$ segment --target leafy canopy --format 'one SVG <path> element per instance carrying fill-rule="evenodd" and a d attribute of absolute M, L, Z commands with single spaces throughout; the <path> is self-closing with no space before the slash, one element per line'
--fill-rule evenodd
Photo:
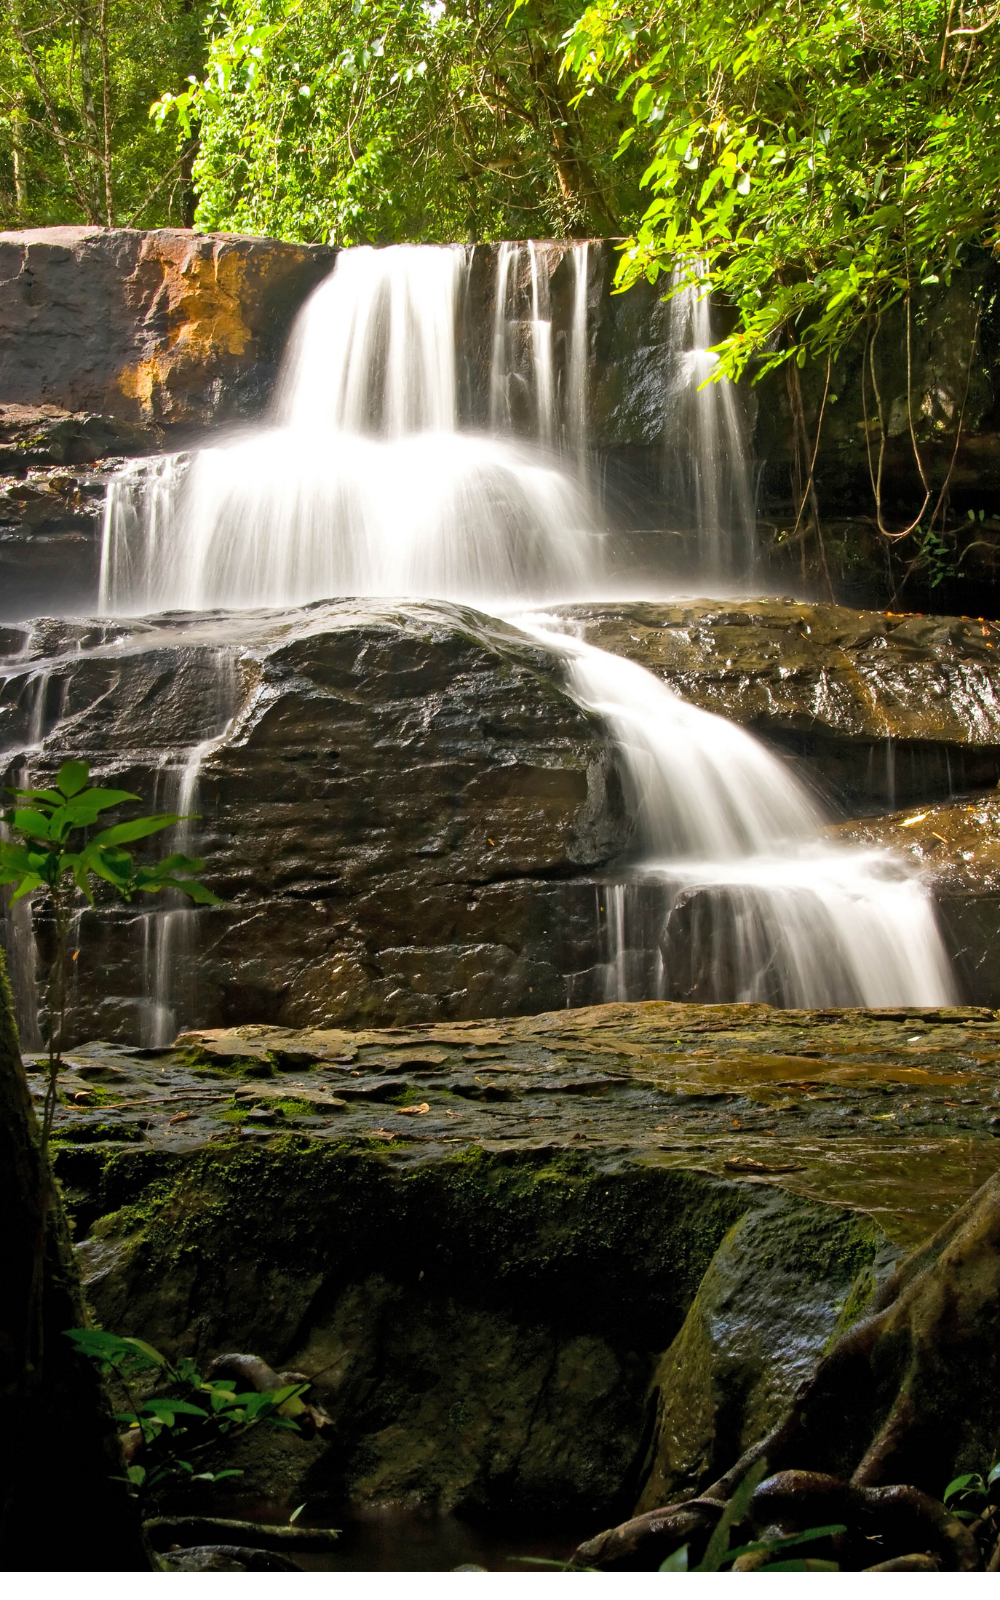
<path fill-rule="evenodd" d="M 344 244 L 458 240 L 612 232 L 639 215 L 638 160 L 612 161 L 627 116 L 612 93 L 597 88 L 579 111 L 572 106 L 574 84 L 561 73 L 562 40 L 580 12 L 575 0 L 329 0 L 231 0 L 211 18 L 206 70 L 179 94 L 167 91 L 153 108 L 154 119 L 183 138 L 197 129 L 201 142 L 193 173 L 199 194 L 197 225 Z"/>
<path fill-rule="evenodd" d="M 189 223 L 191 141 L 171 150 L 148 120 L 149 103 L 166 87 L 179 88 L 203 61 L 206 0 L 4 0 L 0 7 L 0 227 L 17 228 L 69 223 L 154 227 Z"/>
<path fill-rule="evenodd" d="M 614 87 L 633 115 L 619 142 L 619 156 L 643 151 L 649 204 L 619 263 L 618 286 L 674 271 L 670 293 L 704 280 L 739 310 L 738 322 L 719 346 L 718 376 L 738 377 L 749 366 L 759 374 L 786 360 L 835 355 L 856 328 L 920 286 L 945 281 L 972 251 L 1000 241 L 1000 7 L 934 0 L 703 0 L 696 6 L 672 0 L 636 5 L 620 0 L 596 0 L 567 35 L 564 67 L 577 81 L 580 107 L 592 93 Z"/>

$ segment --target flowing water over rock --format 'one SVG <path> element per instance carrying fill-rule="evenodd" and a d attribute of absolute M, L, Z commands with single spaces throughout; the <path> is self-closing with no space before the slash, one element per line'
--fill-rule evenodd
<path fill-rule="evenodd" d="M 346 896 L 314 829 L 285 891 L 312 903 L 312 953 L 268 898 L 265 861 L 238 870 L 236 896 L 267 922 L 272 965 L 290 967 L 278 983 L 233 986 L 265 1018 L 302 1022 L 319 1017 L 465 1015 L 600 998 L 766 999 L 777 1004 L 943 1004 L 957 997 L 929 895 L 917 876 L 883 852 L 838 849 L 819 842 L 825 817 L 792 771 L 744 730 L 681 699 L 643 668 L 568 636 L 571 621 L 522 609 L 602 593 L 613 543 L 597 522 L 587 447 L 589 330 L 588 245 L 503 245 L 497 255 L 486 434 L 468 430 L 457 329 L 467 315 L 472 256 L 462 248 L 410 247 L 346 250 L 303 308 L 293 331 L 269 425 L 192 452 L 133 464 L 110 486 L 101 581 L 104 610 L 120 617 L 183 610 L 188 618 L 139 621 L 112 641 L 100 632 L 61 642 L 48 664 L 12 662 L 6 704 L 16 725 L 30 693 L 61 696 L 37 758 L 68 744 L 92 753 L 109 706 L 138 691 L 157 699 L 163 670 L 174 700 L 193 663 L 215 683 L 212 727 L 187 705 L 175 743 L 143 718 L 141 765 L 166 763 L 174 793 L 215 814 L 203 845 L 223 879 L 233 871 L 222 837 L 249 826 L 211 787 L 219 772 L 257 750 L 243 779 L 263 800 L 261 731 L 277 718 L 271 698 L 297 709 L 275 739 L 307 783 L 275 782 L 297 808 L 328 792 L 328 767 L 342 768 L 345 739 L 319 727 L 310 706 L 337 688 L 346 637 L 360 653 L 350 670 L 375 759 L 336 780 L 355 807 L 366 782 L 379 792 L 398 769 L 421 775 L 399 843 L 415 827 L 424 839 L 403 870 L 410 894 L 434 861 L 435 898 L 407 911 L 390 949 L 355 903 L 349 923 L 329 914 Z M 490 820 L 472 851 L 464 830 L 441 813 L 477 787 L 443 771 L 427 791 L 428 734 L 400 760 L 375 733 L 387 685 L 360 639 L 371 634 L 418 643 L 417 699 L 431 688 L 427 722 L 455 721 L 454 703 L 425 658 L 428 621 L 447 677 L 466 628 L 491 665 L 512 661 L 514 629 L 495 630 L 484 613 L 510 615 L 531 639 L 532 694 L 491 685 L 500 742 L 464 729 L 447 760 L 474 749 L 499 778 L 507 733 L 538 691 L 561 725 L 601 728 L 596 741 L 574 732 L 574 763 L 589 745 L 585 789 L 561 800 L 563 840 L 553 855 L 538 811 L 530 844 L 503 865 L 510 827 Z M 673 301 L 667 370 L 676 497 L 697 526 L 706 577 L 748 570 L 749 476 L 735 396 L 726 386 L 701 387 L 711 364 L 708 300 L 694 292 Z M 234 947 L 196 1002 L 199 931 L 231 923 L 222 943 L 233 945 L 233 916 L 172 911 L 142 917 L 143 1036 L 160 1044 L 178 1022 L 224 1018 Z M 522 914 L 505 936 L 476 941 L 441 896 L 482 901 L 482 884 L 525 883 L 550 910 L 528 939 Z M 323 612 L 325 644 L 316 649 L 317 602 L 345 594 L 410 601 L 348 618 Z M 568 259 L 573 280 L 571 317 L 557 330 L 549 286 Z M 480 980 L 487 949 L 505 949 L 506 992 Z M 387 855 L 362 848 L 366 895 L 378 894 Z M 326 824 L 352 852 L 366 831 L 329 811 Z M 94 653 L 89 669 L 105 687 L 95 698 L 66 645 Z M 331 938 L 344 952 L 332 980 L 320 977 Z M 574 885 L 542 889 L 538 873 L 563 875 L 577 867 Z M 304 695 L 286 669 L 304 648 Z M 474 602 L 480 614 L 441 611 L 440 601 Z M 413 596 L 438 602 L 433 618 L 413 613 Z M 589 901 L 590 932 L 581 936 L 580 896 Z M 118 744 L 129 719 L 122 702 L 115 714 Z M 541 952 L 561 920 L 550 961 Z M 80 714 L 66 721 L 75 686 Z M 277 683 L 262 695 L 258 673 Z"/>
<path fill-rule="evenodd" d="M 566 641 L 570 686 L 577 699 L 607 722 L 621 754 L 629 809 L 636 821 L 642 878 L 607 888 L 609 950 L 607 1000 L 635 999 L 637 988 L 650 998 L 761 1001 L 787 1006 L 955 1002 L 957 994 L 927 888 L 885 853 L 838 850 L 817 841 L 823 818 L 816 804 L 782 763 L 743 729 L 685 703 L 644 669 L 580 641 Z M 559 649 L 560 637 L 538 628 L 534 634 Z"/>

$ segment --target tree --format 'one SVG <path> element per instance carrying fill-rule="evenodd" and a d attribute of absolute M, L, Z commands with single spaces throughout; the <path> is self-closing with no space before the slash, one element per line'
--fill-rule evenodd
<path fill-rule="evenodd" d="M 596 0 L 569 33 L 564 64 L 579 82 L 577 104 L 615 84 L 633 116 L 619 143 L 619 154 L 643 150 L 649 202 L 639 226 L 624 248 L 616 280 L 620 288 L 670 272 L 668 295 L 689 287 L 715 294 L 739 312 L 729 334 L 718 343 L 715 378 L 759 377 L 786 364 L 793 421 L 803 429 L 798 370 L 810 360 L 829 366 L 852 337 L 862 336 L 871 425 L 884 444 L 886 426 L 873 349 L 884 313 L 903 304 L 908 364 L 914 301 L 922 288 L 949 281 L 956 268 L 1000 237 L 1000 8 L 961 0 L 743 0 L 707 0 L 695 8 L 674 0 L 627 6 L 623 0 Z M 910 529 L 881 531 L 897 537 L 945 513 L 947 484 L 932 486 L 921 462 L 909 381 L 909 427 L 925 495 Z"/>
<path fill-rule="evenodd" d="M 3 1351 L 0 1404 L 0 1568 L 6 1571 L 151 1570 L 154 1564 L 142 1538 L 137 1507 L 126 1486 L 120 1448 L 104 1387 L 88 1359 L 61 1335 L 85 1322 L 86 1312 L 65 1217 L 42 1144 L 21 1059 L 5 965 L 0 952 L 0 1208 L 4 1221 L 0 1251 L 0 1347 Z"/>
<path fill-rule="evenodd" d="M 51 1346 L 51 1330 L 47 1325 L 47 1279 L 58 1268 L 65 1278 L 66 1263 L 59 1265 L 65 1227 L 49 1160 L 49 1141 L 56 1107 L 65 1031 L 70 956 L 69 943 L 73 908 L 80 898 L 94 905 L 93 878 L 102 880 L 126 902 L 138 895 L 174 888 L 201 904 L 218 904 L 217 896 L 190 875 L 202 871 L 205 862 L 176 853 L 150 865 L 137 864 L 123 845 L 149 837 L 185 819 L 175 814 L 144 815 L 89 834 L 102 812 L 139 799 L 126 791 L 90 787 L 88 763 L 68 760 L 60 766 L 53 789 L 15 790 L 16 805 L 3 818 L 13 838 L 0 840 L 0 884 L 15 884 L 13 900 L 37 893 L 51 915 L 55 937 L 47 984 L 48 1067 L 42 1120 L 37 1139 L 31 1118 L 16 1136 L 19 1142 L 14 1161 L 22 1182 L 35 1185 L 16 1202 L 22 1211 L 35 1213 L 29 1231 L 33 1249 L 31 1273 L 21 1309 L 25 1393 L 34 1394 L 42 1384 L 46 1348 Z M 11 1063 L 8 1091 L 15 1101 L 20 1091 L 20 1118 L 25 1119 L 24 1092 L 17 1090 L 17 1071 Z M 80 1315 L 64 1320 L 62 1327 L 80 1326 Z M 61 1304 L 72 1290 L 63 1286 Z"/>
<path fill-rule="evenodd" d="M 581 113 L 572 107 L 572 84 L 560 72 L 562 38 L 578 13 L 574 0 L 321 0 L 236 0 L 214 23 L 205 74 L 179 95 L 167 91 L 154 109 L 162 124 L 201 138 L 195 167 L 199 226 L 349 244 L 606 233 L 638 215 L 637 164 L 610 161 L 625 119 L 612 93 L 594 92 Z"/>
<path fill-rule="evenodd" d="M 202 65 L 204 0 L 7 0 L 0 8 L 0 227 L 21 227 L 73 222 L 112 226 L 190 223 L 193 198 L 189 180 L 195 142 L 187 140 L 171 153 L 149 121 L 148 105 L 167 83 L 177 88 Z"/>

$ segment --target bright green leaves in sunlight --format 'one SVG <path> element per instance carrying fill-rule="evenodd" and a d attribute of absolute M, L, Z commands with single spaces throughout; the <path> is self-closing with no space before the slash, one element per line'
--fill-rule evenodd
<path fill-rule="evenodd" d="M 614 232 L 640 217 L 639 164 L 613 161 L 626 118 L 613 93 L 596 88 L 577 109 L 573 82 L 561 72 L 563 39 L 578 17 L 581 0 L 440 0 L 312 0 L 232 0 L 209 24 L 205 66 L 179 91 L 171 84 L 152 106 L 152 118 L 168 138 L 198 133 L 200 144 L 194 167 L 199 226 L 337 243 L 433 242 Z"/>
<path fill-rule="evenodd" d="M 204 861 L 175 853 L 151 865 L 137 865 L 125 846 L 186 820 L 175 814 L 144 815 L 91 833 L 104 811 L 139 799 L 125 790 L 90 788 L 88 763 L 68 760 L 60 767 L 54 789 L 14 791 L 16 806 L 3 817 L 13 838 L 0 841 L 0 884 L 15 884 L 13 901 L 38 889 L 55 890 L 68 879 L 93 905 L 92 876 L 106 880 L 126 902 L 140 893 L 154 893 L 170 888 L 182 891 L 198 904 L 219 904 L 217 895 L 190 875 L 204 870 Z"/>
<path fill-rule="evenodd" d="M 625 5 L 622 0 L 599 0 L 584 11 L 565 40 L 564 71 L 576 78 L 581 105 L 594 86 L 613 87 L 633 115 L 619 142 L 619 153 L 643 150 L 649 204 L 620 261 L 617 287 L 671 273 L 668 295 L 697 282 L 738 306 L 740 320 L 718 347 L 717 377 L 757 376 L 783 362 L 835 355 L 855 329 L 921 284 L 947 283 L 958 265 L 1000 241 L 1000 11 L 973 3 L 959 13 L 926 0 L 905 0 L 888 8 L 877 0 L 745 0 L 739 5 L 710 0 L 695 7 L 677 0 Z"/>

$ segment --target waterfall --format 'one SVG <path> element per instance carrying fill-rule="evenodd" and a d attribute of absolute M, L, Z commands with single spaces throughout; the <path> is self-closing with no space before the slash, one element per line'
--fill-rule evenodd
<path fill-rule="evenodd" d="M 578 703 L 603 719 L 616 741 L 635 829 L 638 863 L 627 879 L 602 889 L 608 947 L 604 998 L 763 1001 L 781 1006 L 922 1005 L 957 1003 L 955 986 L 928 889 L 886 853 L 833 848 L 818 841 L 824 819 L 812 799 L 782 763 L 742 728 L 683 701 L 643 667 L 541 626 L 551 618 L 518 617 L 525 630 L 565 657 L 569 685 Z"/>
<path fill-rule="evenodd" d="M 490 434 L 467 432 L 459 415 L 455 326 L 470 261 L 464 249 L 403 246 L 345 251 L 299 314 L 268 423 L 201 450 L 131 465 L 108 491 L 102 568 L 102 604 L 113 613 L 288 606 L 344 595 L 452 598 L 502 612 L 602 592 L 600 542 L 588 514 L 588 245 L 500 245 L 487 341 Z M 824 817 L 786 767 L 743 729 L 686 704 L 645 670 L 565 636 L 538 614 L 519 617 L 522 627 L 565 661 L 569 687 L 580 705 L 603 720 L 616 744 L 635 825 L 635 860 L 601 891 L 607 998 L 765 999 L 783 1005 L 948 1003 L 955 988 L 927 889 L 888 855 L 835 849 L 818 842 Z M 668 459 L 671 502 L 688 507 L 698 541 L 698 573 L 711 582 L 751 570 L 754 516 L 739 408 L 729 384 L 703 384 L 712 367 L 708 298 L 694 287 L 671 302 L 666 376 L 670 389 Z M 175 1025 L 170 978 L 194 914 L 170 911 L 149 929 L 150 1032 L 159 1038 Z M 572 290 L 570 318 L 554 334 L 552 283 L 565 262 Z M 186 770 L 193 796 L 201 755 Z"/>
<path fill-rule="evenodd" d="M 527 443 L 462 431 L 457 424 L 454 334 L 457 296 L 466 271 L 466 252 L 457 248 L 397 246 L 341 251 L 332 273 L 301 310 L 280 379 L 271 424 L 202 450 L 131 465 L 112 487 L 106 506 L 100 589 L 102 610 L 124 616 L 171 609 L 297 605 L 338 595 L 431 596 L 493 606 L 513 600 L 565 598 L 593 592 L 600 581 L 600 541 L 592 528 L 584 494 L 550 457 Z M 544 315 L 548 285 L 539 264 L 534 274 L 542 436 L 548 442 L 552 432 L 551 341 Z"/>
<path fill-rule="evenodd" d="M 588 361 L 587 301 L 589 246 L 586 240 L 568 245 L 504 242 L 498 248 L 489 383 L 489 412 L 491 433 L 526 437 L 546 452 L 558 449 L 562 467 L 585 485 L 588 474 L 587 403 Z M 553 323 L 552 276 L 567 260 L 572 277 L 571 319 L 561 365 L 558 359 Z"/>
<path fill-rule="evenodd" d="M 709 348 L 713 342 L 708 288 L 695 285 L 678 292 L 669 302 L 667 358 L 668 412 L 665 441 L 665 486 L 667 500 L 691 523 L 696 539 L 695 569 L 701 580 L 748 582 L 753 572 L 756 538 L 755 502 L 750 476 L 745 423 L 736 393 L 728 379 L 712 380 L 717 358 Z"/>
<path fill-rule="evenodd" d="M 574 246 L 572 257 L 574 283 L 569 355 L 566 364 L 566 455 L 575 461 L 577 479 L 585 485 L 589 474 L 588 407 L 589 346 L 588 337 L 588 295 L 589 245 L 586 240 Z"/>

